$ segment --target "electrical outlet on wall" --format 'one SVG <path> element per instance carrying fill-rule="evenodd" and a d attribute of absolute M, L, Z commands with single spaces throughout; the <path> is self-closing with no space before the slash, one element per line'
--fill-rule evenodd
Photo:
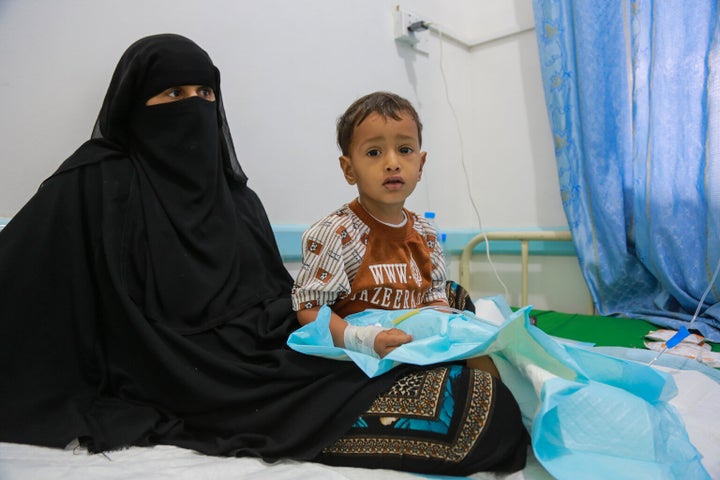
<path fill-rule="evenodd" d="M 395 40 L 408 45 L 415 50 L 422 53 L 428 54 L 429 38 L 429 21 L 414 13 L 400 7 L 400 5 L 395 5 L 394 10 Z"/>

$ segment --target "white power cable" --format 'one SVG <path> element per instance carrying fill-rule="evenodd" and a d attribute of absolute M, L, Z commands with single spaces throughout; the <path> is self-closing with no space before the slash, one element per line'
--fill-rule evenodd
<path fill-rule="evenodd" d="M 443 31 L 439 25 L 431 23 L 433 30 L 438 33 L 439 43 L 439 66 L 441 75 L 443 82 L 446 100 L 452 114 L 455 124 L 460 146 L 460 156 L 461 164 L 465 177 L 467 190 L 469 199 L 477 218 L 480 230 L 485 240 L 485 250 L 487 259 L 496 278 L 503 288 L 506 300 L 510 303 L 510 296 L 508 288 L 501 278 L 491 258 L 490 251 L 489 240 L 483 226 L 481 216 L 472 192 L 472 187 L 465 159 L 465 150 L 463 138 L 459 120 L 456 111 L 450 98 L 448 85 L 443 63 L 444 59 L 443 50 Z M 469 288 L 469 286 L 464 287 Z"/>

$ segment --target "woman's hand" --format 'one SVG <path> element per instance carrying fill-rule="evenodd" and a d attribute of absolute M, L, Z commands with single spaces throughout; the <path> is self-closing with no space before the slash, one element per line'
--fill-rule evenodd
<path fill-rule="evenodd" d="M 380 331 L 375 338 L 374 345 L 374 349 L 381 359 L 393 350 L 400 346 L 413 340 L 412 336 L 397 328 Z"/>

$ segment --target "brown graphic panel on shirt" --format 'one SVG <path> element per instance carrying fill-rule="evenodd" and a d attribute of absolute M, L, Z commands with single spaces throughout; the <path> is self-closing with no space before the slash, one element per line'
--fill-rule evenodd
<path fill-rule="evenodd" d="M 437 240 L 436 236 L 432 234 L 428 234 L 427 237 L 427 245 L 429 250 L 431 251 L 435 251 L 437 242 Z"/>
<path fill-rule="evenodd" d="M 432 286 L 431 276 L 432 268 L 429 249 L 421 235 L 411 228 L 405 228 L 406 235 L 382 235 L 383 229 L 376 229 L 368 235 L 366 253 L 352 283 L 350 295 L 334 304 L 332 309 L 342 317 L 370 308 L 381 309 L 406 309 L 415 308 L 422 304 L 426 294 Z"/>
<path fill-rule="evenodd" d="M 346 227 L 341 225 L 336 231 L 336 233 L 340 238 L 341 240 L 341 244 L 344 245 L 348 244 L 352 239 L 349 232 Z"/>
<path fill-rule="evenodd" d="M 315 240 L 311 239 L 310 238 L 307 242 L 307 246 L 306 247 L 308 251 L 309 252 L 319 256 L 322 251 L 323 247 L 323 244 Z"/>
<path fill-rule="evenodd" d="M 319 304 L 317 300 L 311 300 L 306 302 L 305 302 L 300 306 L 302 310 L 303 309 L 311 309 L 319 306 Z"/>
<path fill-rule="evenodd" d="M 331 273 L 326 270 L 322 268 L 318 268 L 315 275 L 315 278 L 319 281 L 325 284 L 326 284 L 334 277 Z"/>

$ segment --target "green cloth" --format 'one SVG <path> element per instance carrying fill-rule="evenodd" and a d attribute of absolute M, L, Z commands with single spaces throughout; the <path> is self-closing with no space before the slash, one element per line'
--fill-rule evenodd
<path fill-rule="evenodd" d="M 617 346 L 633 348 L 644 348 L 644 337 L 648 332 L 663 328 L 643 320 L 637 319 L 564 313 L 555 311 L 533 310 L 530 313 L 531 319 L 540 329 L 550 335 L 573 340 L 592 343 L 597 346 Z M 712 351 L 720 351 L 720 344 L 707 343 L 712 346 Z"/>

